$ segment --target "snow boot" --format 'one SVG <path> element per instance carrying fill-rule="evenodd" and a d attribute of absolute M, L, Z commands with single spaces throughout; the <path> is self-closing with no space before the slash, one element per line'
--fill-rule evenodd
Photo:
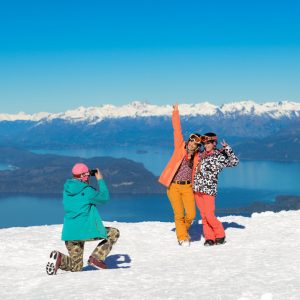
<path fill-rule="evenodd" d="M 190 241 L 188 240 L 182 240 L 177 242 L 179 243 L 178 244 L 183 247 L 189 247 L 190 245 Z"/>
<path fill-rule="evenodd" d="M 225 238 L 225 236 L 221 238 L 216 238 L 215 243 L 216 245 L 220 245 L 226 243 Z"/>
<path fill-rule="evenodd" d="M 56 275 L 57 271 L 59 268 L 61 264 L 62 256 L 60 252 L 54 250 L 50 253 L 50 257 L 48 262 L 46 266 L 46 271 L 48 275 Z"/>
<path fill-rule="evenodd" d="M 204 246 L 211 246 L 215 245 L 215 242 L 214 241 L 209 239 L 210 240 L 206 240 L 204 244 Z"/>
<path fill-rule="evenodd" d="M 102 261 L 97 259 L 92 256 L 90 256 L 88 261 L 88 265 L 93 266 L 98 269 L 100 270 L 101 269 L 107 269 L 107 265 Z"/>

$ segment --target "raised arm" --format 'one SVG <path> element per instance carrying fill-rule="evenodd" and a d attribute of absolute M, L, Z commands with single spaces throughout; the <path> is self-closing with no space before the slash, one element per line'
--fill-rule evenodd
<path fill-rule="evenodd" d="M 180 121 L 180 117 L 178 108 L 178 104 L 177 103 L 173 105 L 172 120 L 173 131 L 174 137 L 174 147 L 177 148 L 181 146 L 184 141 L 184 139 L 182 133 L 181 125 Z"/>
<path fill-rule="evenodd" d="M 239 164 L 239 160 L 237 156 L 235 154 L 230 146 L 223 140 L 223 141 L 221 144 L 223 148 L 222 149 L 221 154 L 222 152 L 225 159 L 222 159 L 222 161 L 220 161 L 223 167 L 233 167 L 238 165 Z"/>
<path fill-rule="evenodd" d="M 108 189 L 101 173 L 99 169 L 97 169 L 97 171 L 95 174 L 95 176 L 98 182 L 99 187 L 99 191 L 96 190 L 91 187 L 90 194 L 90 202 L 94 204 L 101 203 L 106 203 L 110 198 Z"/>

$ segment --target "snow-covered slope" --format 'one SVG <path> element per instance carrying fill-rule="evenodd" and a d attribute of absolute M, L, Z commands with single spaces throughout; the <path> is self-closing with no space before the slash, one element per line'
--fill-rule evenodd
<path fill-rule="evenodd" d="M 161 116 L 170 116 L 172 109 L 171 105 L 167 105 L 159 106 L 136 101 L 129 104 L 121 106 L 116 106 L 108 104 L 95 107 L 80 107 L 76 109 L 67 111 L 63 113 L 52 114 L 44 112 L 30 115 L 22 112 L 14 115 L 6 114 L 0 114 L 0 121 L 8 120 L 9 121 L 23 120 L 30 121 L 35 121 L 59 119 L 74 121 L 79 121 L 98 122 L 106 118 L 116 118 L 129 117 L 133 118 L 138 117 Z M 234 115 L 239 116 L 249 115 L 260 116 L 264 115 L 274 119 L 285 117 L 291 118 L 300 116 L 300 103 L 287 101 L 279 102 L 271 102 L 260 104 L 250 101 L 244 101 L 221 105 L 220 107 L 207 102 L 195 104 L 181 104 L 180 109 L 181 115 L 192 116 L 211 116 L 215 115 L 230 116 Z"/>
<path fill-rule="evenodd" d="M 106 225 L 114 226 L 120 229 L 122 235 L 106 261 L 111 268 L 107 270 L 70 273 L 61 271 L 55 276 L 46 276 L 45 265 L 51 250 L 56 249 L 66 253 L 64 245 L 60 239 L 61 225 L 2 229 L 0 233 L 0 299 L 52 299 L 198 299 L 261 299 L 266 300 L 275 299 L 300 299 L 300 275 L 299 271 L 300 261 L 300 211 L 283 212 L 277 213 L 268 212 L 260 214 L 253 214 L 251 218 L 236 216 L 229 216 L 221 219 L 225 226 L 228 241 L 225 245 L 210 247 L 203 247 L 203 239 L 198 240 L 202 229 L 201 223 L 194 224 L 191 230 L 193 241 L 190 248 L 181 248 L 176 243 L 173 223 L 156 222 L 128 223 L 106 222 Z M 86 243 L 85 261 L 98 242 Z"/>

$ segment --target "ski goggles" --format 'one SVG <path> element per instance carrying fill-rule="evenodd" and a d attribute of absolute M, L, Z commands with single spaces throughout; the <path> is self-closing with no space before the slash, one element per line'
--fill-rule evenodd
<path fill-rule="evenodd" d="M 201 136 L 201 143 L 205 144 L 208 143 L 213 143 L 213 142 L 217 141 L 217 136 Z"/>
<path fill-rule="evenodd" d="M 189 138 L 189 142 L 190 141 L 194 142 L 198 144 L 202 142 L 201 141 L 202 137 L 195 134 L 191 134 Z"/>

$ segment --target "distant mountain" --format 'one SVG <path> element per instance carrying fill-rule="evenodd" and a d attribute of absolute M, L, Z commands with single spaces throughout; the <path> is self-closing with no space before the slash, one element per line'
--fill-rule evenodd
<path fill-rule="evenodd" d="M 108 157 L 96 157 L 89 159 L 84 159 L 77 157 L 72 157 L 53 155 L 41 155 L 19 149 L 4 147 L 0 147 L 0 163 L 5 163 L 11 166 L 10 170 L 4 170 L 0 171 L 0 193 L 43 194 L 61 194 L 65 180 L 72 177 L 71 172 L 72 166 L 77 162 L 81 162 L 85 163 L 91 168 L 95 168 L 99 167 L 103 175 L 111 193 L 135 194 L 162 193 L 166 191 L 157 181 L 157 177 L 147 170 L 142 164 L 123 158 L 119 159 Z M 96 183 L 95 178 L 92 176 L 92 183 Z"/>
<path fill-rule="evenodd" d="M 300 161 L 300 124 L 298 123 L 286 128 L 283 128 L 276 133 L 261 139 L 252 139 L 244 140 L 235 144 L 235 150 L 239 155 L 240 159 L 255 160 L 263 160 L 286 161 Z"/>
<path fill-rule="evenodd" d="M 76 109 L 67 111 L 64 113 L 58 113 L 54 114 L 43 112 L 31 115 L 23 112 L 14 115 L 6 114 L 0 114 L 0 121 L 23 121 L 44 122 L 59 119 L 75 122 L 80 122 L 85 121 L 94 124 L 100 122 L 105 119 L 120 118 L 127 118 L 169 116 L 173 107 L 166 105 L 159 106 L 150 104 L 143 102 L 136 101 L 126 105 L 120 106 L 108 105 L 102 105 L 98 107 L 80 107 Z M 233 103 L 225 104 L 218 106 L 206 102 L 197 104 L 180 104 L 180 111 L 182 116 L 216 116 L 220 117 L 245 116 L 262 116 L 275 119 L 286 118 L 299 118 L 300 114 L 300 103 L 288 101 L 274 102 L 270 102 L 259 104 L 252 101 L 242 101 Z"/>
<path fill-rule="evenodd" d="M 32 115 L 21 113 L 14 115 L 0 114 L 0 145 L 8 145 L 30 149 L 39 148 L 45 149 L 62 148 L 84 148 L 108 145 L 114 146 L 147 145 L 158 145 L 172 147 L 173 143 L 173 135 L 171 123 L 172 106 L 168 105 L 160 106 L 137 102 L 122 106 L 105 105 L 87 108 L 81 107 L 77 109 L 58 114 L 40 113 Z M 250 101 L 245 101 L 229 104 L 225 104 L 219 107 L 209 103 L 189 104 L 180 104 L 180 110 L 183 132 L 186 139 L 191 132 L 204 133 L 210 131 L 216 132 L 220 138 L 224 138 L 234 146 L 241 158 L 246 159 L 261 159 L 291 161 L 300 161 L 300 103 L 286 101 L 282 102 L 272 102 L 260 104 Z"/>

